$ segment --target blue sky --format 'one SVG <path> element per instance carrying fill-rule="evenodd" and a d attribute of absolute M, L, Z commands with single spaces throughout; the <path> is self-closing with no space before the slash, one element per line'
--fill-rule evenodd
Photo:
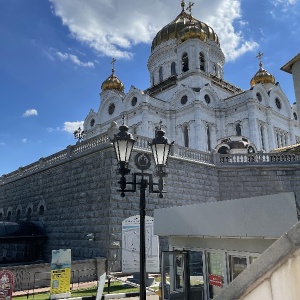
<path fill-rule="evenodd" d="M 101 84 L 111 73 L 111 58 L 116 57 L 116 74 L 124 84 L 127 92 L 132 84 L 140 89 L 146 89 L 149 85 L 149 76 L 147 66 L 151 42 L 156 32 L 176 17 L 181 12 L 180 0 L 125 0 L 0 0 L 0 97 L 2 105 L 1 109 L 0 148 L 0 175 L 5 174 L 62 150 L 76 142 L 72 133 L 85 118 L 91 108 L 97 110 L 100 104 L 99 94 Z M 193 16 L 211 26 L 219 36 L 222 49 L 227 57 L 224 69 L 224 79 L 243 89 L 248 89 L 250 80 L 258 69 L 258 61 L 255 57 L 259 51 L 264 52 L 263 65 L 280 83 L 291 103 L 295 101 L 292 76 L 279 69 L 300 51 L 300 0 L 194 0 Z"/>

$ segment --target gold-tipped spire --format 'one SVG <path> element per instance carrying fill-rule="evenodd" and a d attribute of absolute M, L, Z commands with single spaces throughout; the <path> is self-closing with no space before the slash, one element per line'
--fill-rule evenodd
<path fill-rule="evenodd" d="M 182 12 L 184 12 L 185 8 L 185 4 L 184 0 L 181 1 Z"/>

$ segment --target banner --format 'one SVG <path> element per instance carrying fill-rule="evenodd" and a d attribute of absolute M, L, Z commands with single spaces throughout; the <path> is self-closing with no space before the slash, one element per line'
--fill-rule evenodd
<path fill-rule="evenodd" d="M 51 299 L 62 298 L 67 298 L 71 296 L 70 290 L 71 268 L 71 249 L 62 249 L 58 250 L 52 250 L 51 271 L 51 285 L 50 289 Z"/>
<path fill-rule="evenodd" d="M 14 285 L 14 277 L 13 273 L 7 270 L 1 270 L 0 273 L 0 300 L 9 300 L 13 299 L 12 296 Z"/>

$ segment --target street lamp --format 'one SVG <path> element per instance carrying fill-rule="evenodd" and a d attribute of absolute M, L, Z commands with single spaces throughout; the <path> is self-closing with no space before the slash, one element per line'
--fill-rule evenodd
<path fill-rule="evenodd" d="M 140 186 L 140 300 L 146 300 L 146 264 L 145 241 L 145 197 L 147 186 L 149 189 L 149 193 L 158 193 L 161 199 L 163 196 L 163 177 L 167 177 L 166 167 L 166 163 L 169 155 L 170 149 L 173 143 L 169 143 L 167 138 L 165 136 L 165 132 L 160 128 L 156 133 L 156 137 L 149 144 L 151 147 L 156 167 L 155 176 L 159 177 L 158 183 L 154 183 L 152 174 L 146 173 L 144 171 L 149 169 L 151 164 L 150 156 L 146 153 L 138 153 L 135 157 L 135 165 L 141 172 L 132 174 L 132 181 L 127 183 L 125 175 L 130 174 L 130 169 L 128 168 L 130 156 L 134 145 L 136 141 L 130 133 L 128 133 L 128 127 L 124 124 L 119 127 L 119 133 L 115 135 L 114 139 L 112 140 L 116 154 L 118 165 L 118 171 L 121 176 L 120 185 L 121 197 L 125 197 L 125 192 L 136 192 L 136 186 Z M 127 189 L 127 184 L 131 185 L 131 189 Z M 140 177 L 140 181 L 136 180 Z M 157 189 L 153 188 L 157 185 Z"/>

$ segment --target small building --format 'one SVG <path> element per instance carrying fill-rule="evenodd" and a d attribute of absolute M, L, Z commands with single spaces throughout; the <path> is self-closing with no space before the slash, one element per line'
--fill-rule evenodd
<path fill-rule="evenodd" d="M 192 205 L 159 209 L 154 210 L 154 233 L 161 237 L 168 237 L 169 251 L 163 252 L 161 265 L 162 275 L 162 299 L 213 299 L 244 270 L 249 266 L 282 235 L 298 222 L 298 211 L 294 193 L 283 193 L 279 194 L 216 202 L 210 202 Z"/>

